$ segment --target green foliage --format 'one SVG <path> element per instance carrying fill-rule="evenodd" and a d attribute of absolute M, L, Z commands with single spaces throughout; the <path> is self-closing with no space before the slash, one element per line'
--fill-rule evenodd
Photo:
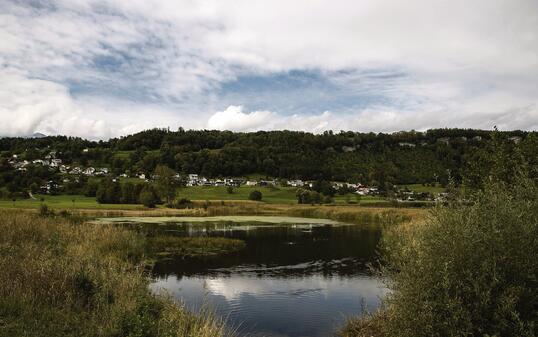
<path fill-rule="evenodd" d="M 229 194 L 233 194 L 234 192 L 234 190 L 232 186 L 228 186 L 226 189 L 227 193 Z"/>
<path fill-rule="evenodd" d="M 180 198 L 179 200 L 175 200 L 174 202 L 169 203 L 166 205 L 167 207 L 181 209 L 190 208 L 194 205 L 193 204 L 190 199 L 184 198 Z"/>
<path fill-rule="evenodd" d="M 168 202 L 175 197 L 177 187 L 180 185 L 178 179 L 176 179 L 176 172 L 165 165 L 157 165 L 154 173 L 156 177 L 155 181 L 158 193 L 160 197 Z"/>
<path fill-rule="evenodd" d="M 384 238 L 384 248 L 389 267 L 386 274 L 390 279 L 391 294 L 386 301 L 388 317 L 385 323 L 384 335 L 391 336 L 535 336 L 538 332 L 538 258 L 538 188 L 532 180 L 520 177 L 512 180 L 514 185 L 508 185 L 502 182 L 490 183 L 472 204 L 454 204 L 449 207 L 435 209 L 427 223 L 412 230 L 392 229 Z"/>
<path fill-rule="evenodd" d="M 299 204 L 323 204 L 321 203 L 329 204 L 335 202 L 331 195 L 324 195 L 316 191 L 309 190 L 299 188 L 296 192 L 296 197 Z M 346 202 L 348 202 L 349 196 L 346 196 Z"/>
<path fill-rule="evenodd" d="M 150 208 L 154 208 L 159 201 L 160 203 L 160 201 L 157 195 L 152 187 L 148 185 L 144 188 L 140 194 L 139 199 L 142 204 L 146 207 Z"/>
<path fill-rule="evenodd" d="M 18 171 L 7 162 L 13 153 L 28 159 L 42 158 L 51 149 L 55 149 L 65 164 L 72 166 L 108 167 L 115 176 L 121 173 L 145 173 L 148 177 L 161 165 L 181 174 L 198 173 L 207 177 L 260 175 L 266 177 L 296 178 L 323 181 L 350 181 L 379 186 L 382 191 L 396 184 L 411 184 L 436 182 L 446 186 L 449 171 L 457 185 L 466 175 L 470 185 L 478 183 L 481 175 L 473 173 L 488 169 L 487 164 L 492 157 L 486 145 L 494 132 L 479 130 L 442 129 L 419 132 L 412 131 L 389 134 L 368 134 L 352 132 L 328 133 L 317 135 L 303 132 L 281 131 L 246 133 L 236 133 L 225 131 L 194 130 L 173 132 L 166 129 L 152 129 L 118 139 L 96 142 L 60 136 L 37 139 L 5 138 L 0 139 L 0 150 L 5 154 L 0 159 L 0 185 L 11 193 L 28 191 L 33 183 L 39 186 L 48 181 L 53 181 L 63 186 L 63 192 L 93 196 L 97 190 L 94 186 L 87 191 L 80 191 L 85 185 L 94 183 L 73 181 L 63 184 L 63 175 L 40 165 L 28 165 L 27 171 Z M 512 131 L 508 132 L 497 132 L 506 144 L 508 150 L 514 146 L 528 162 L 535 177 L 538 176 L 538 143 L 536 133 L 530 132 Z M 158 190 L 163 200 L 171 197 L 166 190 Z M 517 144 L 509 139 L 515 135 L 522 140 Z M 324 195 L 333 195 L 328 191 L 318 190 Z M 402 142 L 415 146 L 401 146 Z"/>
<path fill-rule="evenodd" d="M 121 197 L 121 187 L 119 183 L 110 179 L 105 179 L 107 180 L 102 181 L 97 190 L 96 194 L 96 198 L 99 203 L 108 203 L 112 204 L 116 203 L 120 203 Z"/>
<path fill-rule="evenodd" d="M 262 193 L 260 191 L 256 190 L 250 192 L 249 196 L 249 200 L 257 201 L 261 201 L 262 199 Z"/>

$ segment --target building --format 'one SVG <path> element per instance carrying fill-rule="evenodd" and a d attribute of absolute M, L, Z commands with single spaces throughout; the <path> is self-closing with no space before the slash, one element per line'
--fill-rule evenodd
<path fill-rule="evenodd" d="M 96 171 L 95 168 L 91 167 L 86 168 L 83 172 L 83 174 L 88 176 L 92 176 L 94 175 Z"/>
<path fill-rule="evenodd" d="M 287 185 L 291 186 L 292 187 L 303 187 L 305 185 L 304 181 L 300 180 L 296 179 L 298 180 L 291 180 L 287 181 Z"/>

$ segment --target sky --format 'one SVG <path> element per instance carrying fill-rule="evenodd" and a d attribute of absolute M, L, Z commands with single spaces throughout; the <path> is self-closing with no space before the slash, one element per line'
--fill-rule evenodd
<path fill-rule="evenodd" d="M 0 136 L 25 136 L 37 132 L 49 135 L 62 134 L 94 139 L 107 139 L 155 127 L 244 131 L 288 129 L 315 132 L 349 130 L 363 132 L 388 132 L 448 127 L 512 130 L 538 130 L 538 0 L 409 0 L 405 1 L 371 0 L 173 0 L 1 0 L 0 5 Z"/>

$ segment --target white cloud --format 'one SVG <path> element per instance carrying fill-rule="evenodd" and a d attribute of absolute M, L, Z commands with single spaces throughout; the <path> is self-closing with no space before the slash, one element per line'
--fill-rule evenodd
<path fill-rule="evenodd" d="M 72 100 L 66 88 L 53 82 L 35 79 L 30 79 L 16 73 L 0 72 L 3 81 L 0 81 L 0 126 L 0 134 L 8 136 L 29 135 L 36 131 L 47 133 L 57 133 L 76 134 L 89 138 L 102 138 L 110 135 L 110 131 L 106 128 L 106 123 L 102 120 L 90 118 L 84 115 Z"/>
<path fill-rule="evenodd" d="M 243 131 L 284 128 L 318 132 L 329 129 L 348 129 L 381 131 L 448 126 L 491 128 L 494 124 L 507 128 L 536 129 L 538 122 L 538 3 L 534 0 L 508 1 L 466 0 L 444 1 L 412 0 L 404 2 L 385 0 L 368 1 L 278 0 L 267 2 L 240 0 L 113 0 L 55 0 L 30 3 L 8 0 L 0 3 L 0 135 L 21 135 L 39 131 L 52 134 L 63 133 L 93 138 L 108 137 L 156 126 L 228 129 Z M 244 112 L 240 106 L 248 106 L 248 98 L 238 91 L 236 100 L 223 102 L 219 94 L 220 85 L 244 75 L 265 75 L 293 70 L 317 70 L 336 86 L 358 95 L 380 95 L 387 102 L 370 104 L 363 108 L 337 107 L 293 115 L 285 104 L 277 112 L 269 97 L 252 112 Z M 243 94 L 264 96 L 264 92 Z M 402 77 L 390 77 L 400 72 Z"/>
<path fill-rule="evenodd" d="M 491 129 L 495 126 L 502 130 L 520 129 L 525 130 L 538 130 L 538 106 L 533 105 L 510 108 L 510 98 L 503 99 L 495 96 L 489 98 L 485 98 L 480 102 L 472 101 L 465 105 L 459 105 L 460 111 L 448 110 L 444 107 L 430 106 L 430 110 L 420 112 L 396 110 L 390 107 L 379 106 L 351 113 L 341 114 L 336 114 L 326 111 L 320 114 L 287 116 L 273 112 L 264 111 L 244 112 L 242 107 L 232 106 L 223 111 L 216 113 L 209 118 L 207 126 L 210 129 L 241 131 L 274 130 L 297 130 L 318 133 L 330 130 L 345 130 L 367 132 L 392 132 L 404 130 L 426 130 L 431 128 L 454 127 L 468 128 Z M 474 106 L 478 104 L 480 106 L 489 107 L 488 111 L 474 112 Z"/>
<path fill-rule="evenodd" d="M 93 98 L 73 98 L 66 87 L 53 82 L 36 79 L 30 79 L 21 74 L 11 71 L 0 71 L 0 77 L 4 80 L 0 81 L 0 136 L 24 136 L 39 132 L 49 135 L 63 134 L 80 136 L 89 139 L 103 139 L 128 134 L 155 127 L 168 127 L 175 128 L 185 124 L 198 128 L 203 127 L 194 118 L 180 118 L 172 111 L 160 106 L 138 104 L 122 101 L 97 100 Z"/>
<path fill-rule="evenodd" d="M 217 112 L 210 117 L 207 123 L 207 128 L 212 129 L 242 131 L 250 131 L 261 130 L 271 128 L 272 120 L 276 115 L 275 113 L 268 111 L 256 111 L 248 113 L 243 113 L 243 107 L 239 106 L 229 106 L 226 110 Z"/>

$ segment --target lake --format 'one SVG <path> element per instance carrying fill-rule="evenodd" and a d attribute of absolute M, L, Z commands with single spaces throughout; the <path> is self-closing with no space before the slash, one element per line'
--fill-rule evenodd
<path fill-rule="evenodd" d="M 210 223 L 196 222 L 183 222 L 173 223 L 174 219 L 167 219 L 167 223 L 146 224 L 162 234 L 188 236 L 220 236 L 245 240 L 246 248 L 239 252 L 213 258 L 169 259 L 158 260 L 152 270 L 154 281 L 151 285 L 153 291 L 164 290 L 185 304 L 187 308 L 194 311 L 209 307 L 242 336 L 294 336 L 331 336 L 342 326 L 348 316 L 361 314 L 364 310 L 375 311 L 386 291 L 380 279 L 373 275 L 368 265 L 376 260 L 376 247 L 380 237 L 380 231 L 359 226 L 337 224 L 329 220 L 299 220 L 295 223 L 289 217 L 285 224 L 252 222 L 247 222 L 236 219 Z"/>

